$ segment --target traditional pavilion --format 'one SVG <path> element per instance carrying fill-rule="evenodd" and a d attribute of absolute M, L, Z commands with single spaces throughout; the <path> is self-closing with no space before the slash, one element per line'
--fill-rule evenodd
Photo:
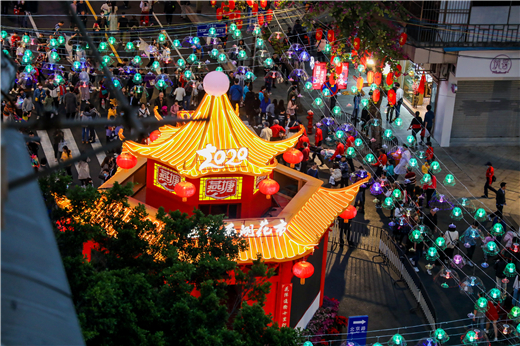
<path fill-rule="evenodd" d="M 195 120 L 178 127 L 166 125 L 160 128 L 153 136 L 155 140 L 147 145 L 129 141 L 123 144 L 123 155 L 131 156 L 136 165 L 129 169 L 119 169 L 113 177 L 99 188 L 104 189 L 109 188 L 116 182 L 122 183 L 135 182 L 133 196 L 129 199 L 131 205 L 144 203 L 152 220 L 161 205 L 166 211 L 177 210 L 192 214 L 195 207 L 206 214 L 226 214 L 226 231 L 240 233 L 248 241 L 248 249 L 240 253 L 239 264 L 246 266 L 260 254 L 270 267 L 275 268 L 276 274 L 271 280 L 271 291 L 268 295 L 265 309 L 281 326 L 304 327 L 323 301 L 328 235 L 331 226 L 335 220 L 353 201 L 361 184 L 371 177 L 343 189 L 322 188 L 323 181 L 278 163 L 276 156 L 284 153 L 294 147 L 303 131 L 290 138 L 279 141 L 267 142 L 257 136 L 239 117 L 231 105 L 226 94 L 229 87 L 229 81 L 226 75 L 220 72 L 210 72 L 204 80 L 205 97 L 190 117 Z M 261 190 L 261 182 L 268 179 L 276 181 L 279 191 L 269 199 Z M 187 189 L 176 189 L 177 184 L 182 184 L 191 188 Z"/>

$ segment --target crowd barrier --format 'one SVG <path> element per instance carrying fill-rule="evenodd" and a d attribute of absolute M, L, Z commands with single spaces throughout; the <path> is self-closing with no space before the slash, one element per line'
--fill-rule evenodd
<path fill-rule="evenodd" d="M 406 283 L 417 303 L 416 307 L 411 310 L 414 311 L 420 308 L 423 312 L 428 323 L 434 331 L 436 328 L 436 315 L 435 308 L 426 290 L 424 285 L 401 247 L 397 245 L 392 236 L 383 228 L 355 221 L 351 221 L 345 226 L 343 226 L 343 239 L 348 246 L 376 253 L 383 258 L 382 264 L 386 265 L 399 275 L 399 279 L 394 283 L 401 282 Z M 342 227 L 340 221 L 336 220 L 331 229 L 331 233 L 329 236 L 329 242 L 336 244 L 340 244 Z"/>

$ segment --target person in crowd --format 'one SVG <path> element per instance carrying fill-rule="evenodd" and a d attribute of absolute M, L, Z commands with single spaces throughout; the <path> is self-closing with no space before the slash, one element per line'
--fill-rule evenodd
<path fill-rule="evenodd" d="M 61 149 L 63 149 L 61 160 L 65 162 L 65 161 L 70 160 L 73 158 L 71 151 L 67 146 L 65 146 Z M 65 167 L 66 173 L 70 176 L 72 176 L 72 164 L 70 164 Z"/>
<path fill-rule="evenodd" d="M 404 100 L 403 98 L 404 96 L 404 91 L 401 87 L 400 89 L 400 83 L 396 83 L 398 82 L 394 83 L 394 86 L 396 94 L 396 102 L 395 106 L 396 118 L 399 118 L 400 116 L 400 109 L 402 104 Z"/>
<path fill-rule="evenodd" d="M 336 145 L 336 148 L 334 153 L 331 157 L 330 160 L 331 160 L 335 159 L 338 155 L 340 156 L 344 155 L 345 149 L 344 145 L 341 141 L 337 140 L 335 141 Z"/>
<path fill-rule="evenodd" d="M 420 112 L 418 111 L 416 111 L 414 117 L 411 122 L 410 126 L 409 126 L 408 130 L 412 130 L 412 135 L 415 141 L 416 140 L 417 142 L 417 132 L 418 134 L 421 130 L 421 129 L 423 126 L 422 120 L 420 116 Z"/>
<path fill-rule="evenodd" d="M 372 165 L 375 167 L 376 167 L 375 176 L 375 178 L 381 177 L 380 176 L 387 164 L 387 156 L 383 149 L 378 149 L 378 158 L 377 162 Z"/>
<path fill-rule="evenodd" d="M 278 102 L 277 99 L 274 99 L 266 108 L 266 117 L 270 125 L 271 124 L 272 125 L 274 120 L 276 116 L 276 110 Z"/>
<path fill-rule="evenodd" d="M 323 133 L 320 127 L 315 124 L 314 123 L 315 139 L 315 146 L 319 147 L 320 146 L 321 146 L 323 139 Z"/>
<path fill-rule="evenodd" d="M 341 182 L 342 175 L 339 164 L 338 163 L 334 163 L 330 169 L 330 173 L 329 184 L 332 186 L 330 187 L 334 187 L 340 184 Z"/>
<path fill-rule="evenodd" d="M 433 134 L 432 132 L 433 130 L 433 122 L 435 118 L 435 114 L 432 110 L 432 106 L 431 105 L 427 105 L 426 107 L 427 111 L 425 114 L 424 119 L 424 128 L 428 131 L 430 138 Z M 424 136 L 421 136 L 421 143 L 424 143 Z"/>
<path fill-rule="evenodd" d="M 278 120 L 274 120 L 274 123 L 272 127 L 271 126 L 272 134 L 271 141 L 276 141 L 282 139 L 286 132 L 285 128 L 279 125 L 279 121 Z"/>
<path fill-rule="evenodd" d="M 347 187 L 349 184 L 350 171 L 350 167 L 348 162 L 346 156 L 342 155 L 340 159 L 339 165 L 341 172 L 342 176 L 340 186 L 340 188 Z"/>
<path fill-rule="evenodd" d="M 78 178 L 81 182 L 81 186 L 86 187 L 89 181 L 91 181 L 90 170 L 89 163 L 91 158 L 87 158 L 79 161 L 77 166 L 78 172 Z"/>
<path fill-rule="evenodd" d="M 395 160 L 391 157 L 387 159 L 387 164 L 385 168 L 384 169 L 384 173 L 381 174 L 385 174 L 389 182 L 393 183 L 395 180 L 395 170 L 394 172 L 395 166 Z"/>
<path fill-rule="evenodd" d="M 429 207 L 429 203 L 433 195 L 436 190 L 437 184 L 437 180 L 435 176 L 431 170 L 427 173 L 431 175 L 431 180 L 423 185 L 423 190 L 425 190 L 426 196 L 426 207 Z"/>
<path fill-rule="evenodd" d="M 170 109 L 170 115 L 173 117 L 177 117 L 180 109 L 179 103 L 178 101 L 174 101 L 174 102 Z"/>
<path fill-rule="evenodd" d="M 487 162 L 486 164 L 487 168 L 486 173 L 486 181 L 484 187 L 484 195 L 482 195 L 482 198 L 489 198 L 488 195 L 488 190 L 489 190 L 493 191 L 496 195 L 497 192 L 498 191 L 491 186 L 494 181 L 496 181 L 496 177 L 494 175 L 494 168 L 491 162 Z"/>
<path fill-rule="evenodd" d="M 115 119 L 117 116 L 117 106 L 112 104 L 108 111 L 107 115 L 107 119 L 112 120 L 110 119 Z"/>
<path fill-rule="evenodd" d="M 266 121 L 264 121 L 263 124 L 263 129 L 261 130 L 260 137 L 261 138 L 267 141 L 270 141 L 273 134 L 273 131 L 269 127 L 269 123 Z"/>
<path fill-rule="evenodd" d="M 298 106 L 296 100 L 296 95 L 294 95 L 289 99 L 286 111 L 289 116 L 291 116 L 295 117 L 296 113 L 297 109 L 298 111 Z"/>
<path fill-rule="evenodd" d="M 74 93 L 74 88 L 70 87 L 68 92 L 65 94 L 64 99 L 65 108 L 66 114 L 66 118 L 69 119 L 74 119 L 76 116 L 78 105 L 78 101 L 76 96 Z"/>
<path fill-rule="evenodd" d="M 43 103 L 46 96 L 46 90 L 44 89 L 42 84 L 38 83 L 37 88 L 34 92 L 34 103 L 36 111 L 38 117 L 43 115 Z"/>
<path fill-rule="evenodd" d="M 454 254 L 454 251 L 458 244 L 459 234 L 457 230 L 457 227 L 453 223 L 448 226 L 448 229 L 445 233 L 443 238 L 444 238 L 446 246 L 443 257 L 444 257 L 444 261 L 447 265 L 452 259 Z"/>
<path fill-rule="evenodd" d="M 506 185 L 508 185 L 504 182 L 500 182 L 500 189 L 497 190 L 496 195 L 496 205 L 497 211 L 493 214 L 499 218 L 503 218 L 503 208 L 506 204 L 506 200 L 505 196 L 506 190 Z M 491 217 L 490 215 L 489 218 Z"/>
<path fill-rule="evenodd" d="M 53 146 L 55 157 L 55 162 L 59 162 L 57 161 L 61 158 L 61 154 L 63 151 L 63 146 L 65 146 L 65 142 L 64 133 L 61 129 L 55 129 L 53 135 Z"/>
<path fill-rule="evenodd" d="M 85 110 L 80 117 L 80 119 L 82 122 L 82 143 L 85 144 L 89 143 L 90 137 L 89 125 L 88 123 L 92 121 L 92 115 L 91 108 L 93 108 L 89 105 L 88 104 Z"/>
<path fill-rule="evenodd" d="M 487 319 L 486 324 L 486 330 L 485 328 L 486 334 L 489 329 L 490 323 L 492 323 L 494 332 L 494 341 L 497 341 L 498 335 L 498 329 L 497 322 L 499 318 L 499 312 L 501 308 L 499 303 L 491 299 L 488 302 L 488 308 L 485 314 L 485 315 Z"/>
<path fill-rule="evenodd" d="M 234 111 L 237 107 L 237 105 L 239 105 L 241 100 L 243 96 L 243 87 L 239 85 L 239 81 L 238 79 L 234 79 L 234 83 L 229 90 L 228 94 L 229 94 L 231 104 L 232 104 Z M 265 107 L 267 107 L 267 104 L 264 108 L 264 114 L 265 112 Z"/>
<path fill-rule="evenodd" d="M 463 233 L 462 238 L 464 245 L 467 249 L 467 253 L 466 254 L 469 259 L 467 263 L 470 267 L 474 266 L 473 262 L 473 257 L 476 247 L 477 241 L 480 237 L 481 232 L 478 228 L 480 222 L 476 221 Z"/>

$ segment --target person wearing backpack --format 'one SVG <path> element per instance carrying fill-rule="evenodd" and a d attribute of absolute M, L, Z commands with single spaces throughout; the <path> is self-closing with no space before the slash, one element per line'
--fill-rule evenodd
<path fill-rule="evenodd" d="M 445 233 L 443 238 L 444 238 L 446 246 L 446 248 L 444 251 L 444 261 L 447 265 L 452 258 L 453 258 L 453 254 L 455 249 L 456 248 L 459 236 L 456 225 L 452 224 L 450 224 L 448 228 L 449 228 Z"/>

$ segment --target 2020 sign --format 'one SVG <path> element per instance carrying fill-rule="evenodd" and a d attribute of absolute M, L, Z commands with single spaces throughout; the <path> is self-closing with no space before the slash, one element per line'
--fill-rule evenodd
<path fill-rule="evenodd" d="M 199 169 L 200 170 L 211 168 L 221 169 L 227 166 L 237 166 L 243 163 L 248 157 L 248 149 L 244 147 L 238 149 L 223 149 L 217 150 L 217 148 L 211 144 L 208 144 L 205 148 L 197 151 L 197 154 L 203 158 L 203 162 L 200 164 Z"/>

